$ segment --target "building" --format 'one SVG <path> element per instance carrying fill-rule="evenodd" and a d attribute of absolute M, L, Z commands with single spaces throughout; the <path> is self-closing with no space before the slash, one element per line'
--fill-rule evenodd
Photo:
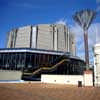
<path fill-rule="evenodd" d="M 41 25 L 33 26 L 29 26 L 21 27 L 17 29 L 11 30 L 13 31 L 8 32 L 7 39 L 8 37 L 7 48 L 33 48 L 40 49 L 51 50 L 58 51 L 71 52 L 72 55 L 75 55 L 75 37 L 73 33 L 64 25 L 60 24 L 39 24 Z"/>
<path fill-rule="evenodd" d="M 100 86 L 100 44 L 96 44 L 94 47 L 94 74 L 95 86 Z"/>
<path fill-rule="evenodd" d="M 85 67 L 85 62 L 75 55 L 75 37 L 73 33 L 69 30 L 69 28 L 64 25 L 60 24 L 40 24 L 36 26 L 31 26 L 19 27 L 21 28 L 11 30 L 7 35 L 7 48 L 0 49 L 0 69 L 5 70 L 19 70 L 23 72 L 23 79 L 27 79 L 40 78 L 40 77 L 42 73 L 46 74 L 73 75 L 82 75 L 84 71 Z"/>

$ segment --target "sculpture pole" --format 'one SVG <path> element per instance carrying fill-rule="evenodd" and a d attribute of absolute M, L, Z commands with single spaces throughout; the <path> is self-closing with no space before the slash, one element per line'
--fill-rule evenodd
<path fill-rule="evenodd" d="M 86 65 L 89 66 L 89 56 L 88 43 L 88 30 L 84 30 L 84 41 L 85 53 L 85 57 Z"/>
<path fill-rule="evenodd" d="M 96 12 L 88 9 L 87 10 L 83 10 L 79 12 L 76 12 L 74 16 L 73 17 L 74 20 L 83 28 L 84 34 L 84 41 L 85 55 L 85 61 L 88 68 L 89 66 L 89 57 L 88 44 L 88 29 L 90 26 L 94 18 L 95 18 Z"/>

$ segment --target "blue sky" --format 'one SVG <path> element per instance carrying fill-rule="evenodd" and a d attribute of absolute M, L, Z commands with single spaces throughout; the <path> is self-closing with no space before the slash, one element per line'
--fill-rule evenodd
<path fill-rule="evenodd" d="M 36 24 L 45 23 L 54 23 L 64 18 L 69 26 L 74 26 L 75 24 L 72 18 L 72 14 L 73 16 L 75 12 L 80 10 L 90 8 L 88 9 L 98 10 L 98 13 L 95 20 L 94 19 L 94 23 L 100 23 L 100 13 L 99 15 L 100 9 L 100 0 L 0 0 L 0 48 L 4 48 L 5 47 L 6 33 L 12 29 L 13 28 L 19 27 L 21 26 L 28 25 L 32 24 L 32 25 Z"/>

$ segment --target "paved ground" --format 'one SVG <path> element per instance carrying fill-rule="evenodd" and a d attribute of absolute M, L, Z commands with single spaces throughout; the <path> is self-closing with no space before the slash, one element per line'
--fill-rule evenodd
<path fill-rule="evenodd" d="M 100 100 L 100 88 L 89 87 L 85 87 L 79 88 L 74 86 L 60 85 L 47 84 L 35 83 L 16 83 L 18 84 L 12 83 L 0 83 L 0 100 Z"/>

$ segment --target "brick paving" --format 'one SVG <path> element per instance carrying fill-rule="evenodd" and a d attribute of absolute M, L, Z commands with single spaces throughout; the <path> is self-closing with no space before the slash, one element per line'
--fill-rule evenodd
<path fill-rule="evenodd" d="M 0 100 L 100 100 L 100 88 L 92 87 L 84 87 L 70 86 L 64 85 L 50 84 L 34 83 L 0 83 Z"/>

